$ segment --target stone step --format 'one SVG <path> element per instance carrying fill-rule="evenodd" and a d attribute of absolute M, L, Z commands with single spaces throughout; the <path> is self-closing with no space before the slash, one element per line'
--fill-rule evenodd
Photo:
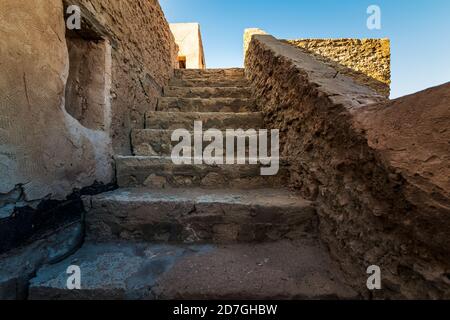
<path fill-rule="evenodd" d="M 136 156 L 171 156 L 173 148 L 181 141 L 172 141 L 173 130 L 145 129 L 137 129 L 132 131 L 131 135 L 131 139 L 133 150 L 133 154 Z M 234 153 L 237 158 L 238 156 L 237 150 L 238 140 L 235 136 L 240 136 L 245 143 L 245 156 L 249 156 L 249 139 L 254 138 L 256 142 L 259 137 L 257 130 L 256 132 L 247 134 L 246 131 L 240 132 L 236 132 L 234 139 L 235 151 Z M 222 150 L 221 155 L 226 155 L 227 138 L 224 132 L 223 134 Z M 208 141 L 203 141 L 203 147 L 202 151 L 206 151 L 204 149 L 212 143 Z M 258 156 L 258 146 L 256 143 L 254 151 L 254 157 Z M 191 132 L 191 143 L 194 143 L 194 132 Z M 268 136 L 268 151 L 271 147 L 270 140 L 270 136 Z"/>
<path fill-rule="evenodd" d="M 76 254 L 57 264 L 43 267 L 30 282 L 29 296 L 30 300 L 114 300 L 135 299 L 220 300 L 224 299 L 239 300 L 359 299 L 359 295 L 344 282 L 345 277 L 341 270 L 333 263 L 327 250 L 317 241 L 309 239 L 294 241 L 284 241 L 260 244 L 239 244 L 222 246 L 206 245 L 175 246 L 144 243 L 113 242 L 107 243 L 86 243 Z M 72 265 L 78 265 L 82 272 L 82 290 L 67 290 L 67 268 Z"/>
<path fill-rule="evenodd" d="M 274 241 L 282 239 L 293 239 L 316 236 L 316 214 L 312 203 L 284 189 L 262 189 L 248 190 L 187 188 L 162 190 L 147 188 L 122 189 L 96 196 L 85 198 L 87 235 L 89 239 L 97 241 L 123 240 L 176 242 L 181 243 L 222 243 Z"/>
<path fill-rule="evenodd" d="M 251 113 L 236 113 L 214 112 L 207 113 L 203 112 L 148 112 L 146 115 L 146 128 L 149 129 L 175 130 L 181 128 L 191 131 L 194 129 L 194 121 L 201 121 L 205 130 L 213 128 L 221 130 L 226 129 L 259 129 L 263 128 L 263 117 L 262 113 L 253 112 Z"/>
<path fill-rule="evenodd" d="M 175 70 L 175 77 L 181 79 L 188 79 L 197 78 L 195 79 L 204 78 L 244 78 L 245 76 L 245 72 L 243 68 L 230 68 L 228 69 L 179 69 Z"/>
<path fill-rule="evenodd" d="M 212 98 L 208 99 L 194 98 L 162 97 L 158 99 L 157 111 L 178 112 L 176 111 L 187 112 L 237 112 L 235 113 L 244 112 L 255 111 L 256 107 L 255 101 L 252 99 L 230 98 Z"/>
<path fill-rule="evenodd" d="M 251 94 L 250 88 L 246 87 L 175 87 L 169 86 L 164 88 L 164 96 L 167 97 L 192 98 L 250 98 Z"/>
<path fill-rule="evenodd" d="M 178 87 L 249 87 L 249 84 L 246 78 L 234 78 L 220 77 L 218 78 L 210 78 L 212 79 L 204 78 L 198 78 L 186 79 L 172 78 L 169 82 L 169 86 Z"/>
<path fill-rule="evenodd" d="M 248 164 L 244 165 L 215 165 L 197 164 L 175 165 L 170 157 L 157 157 L 115 156 L 117 176 L 117 182 L 120 187 L 137 187 L 142 186 L 160 188 L 201 187 L 214 187 L 218 188 L 225 187 L 246 189 L 283 186 L 288 181 L 287 176 L 288 174 L 287 165 L 281 162 L 278 174 L 274 176 L 261 176 L 261 166 Z"/>

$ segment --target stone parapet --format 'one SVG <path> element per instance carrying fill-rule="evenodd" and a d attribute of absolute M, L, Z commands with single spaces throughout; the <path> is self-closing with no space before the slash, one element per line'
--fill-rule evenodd
<path fill-rule="evenodd" d="M 334 256 L 348 272 L 356 289 L 368 297 L 383 298 L 449 298 L 449 252 L 448 237 L 450 233 L 449 216 L 449 127 L 449 84 L 396 100 L 390 101 L 371 88 L 360 84 L 312 55 L 267 35 L 253 35 L 246 58 L 246 74 L 251 83 L 259 110 L 263 113 L 268 127 L 280 130 L 281 156 L 290 162 L 290 186 L 302 191 L 303 195 L 317 203 L 322 239 L 327 242 Z M 382 271 L 383 290 L 369 293 L 366 288 L 366 269 L 372 265 L 379 265 Z"/>

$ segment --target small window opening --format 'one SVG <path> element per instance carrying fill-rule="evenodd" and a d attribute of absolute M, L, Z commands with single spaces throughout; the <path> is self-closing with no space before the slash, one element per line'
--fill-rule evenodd
<path fill-rule="evenodd" d="M 186 69 L 186 57 L 184 56 L 179 56 L 178 58 L 179 68 L 182 69 Z"/>

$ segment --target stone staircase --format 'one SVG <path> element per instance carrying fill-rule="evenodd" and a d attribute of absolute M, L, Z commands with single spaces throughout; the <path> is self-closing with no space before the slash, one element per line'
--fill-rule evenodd
<path fill-rule="evenodd" d="M 91 299 L 292 299 L 355 298 L 357 293 L 342 283 L 343 276 L 317 238 L 317 218 L 313 204 L 283 188 L 287 178 L 286 164 L 282 164 L 279 174 L 275 176 L 261 176 L 259 165 L 208 165 L 204 164 L 174 165 L 170 156 L 172 147 L 171 132 L 182 127 L 192 132 L 194 121 L 203 121 L 203 129 L 258 129 L 264 127 L 262 114 L 255 112 L 256 107 L 242 69 L 212 69 L 208 70 L 178 70 L 158 103 L 157 110 L 146 115 L 146 128 L 132 131 L 133 156 L 116 156 L 118 190 L 84 199 L 86 210 L 86 243 L 76 254 L 60 263 L 43 267 L 31 282 L 30 299 Z M 79 265 L 82 272 L 82 290 L 66 290 L 66 268 L 71 265 Z"/>

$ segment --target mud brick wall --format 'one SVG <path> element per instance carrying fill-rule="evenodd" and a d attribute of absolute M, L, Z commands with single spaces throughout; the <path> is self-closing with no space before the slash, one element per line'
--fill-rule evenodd
<path fill-rule="evenodd" d="M 341 73 L 351 76 L 354 80 L 360 84 L 368 86 L 389 98 L 391 78 L 390 59 L 390 39 L 298 39 L 296 40 L 284 40 L 288 43 L 299 48 L 304 51 L 313 55 L 322 62 L 328 64 Z"/>
<path fill-rule="evenodd" d="M 314 56 L 267 35 L 254 35 L 246 57 L 246 72 L 268 127 L 280 129 L 281 141 L 281 153 L 290 163 L 290 187 L 298 189 L 308 198 L 316 201 L 320 220 L 321 237 L 329 245 L 331 253 L 342 265 L 357 290 L 368 296 L 398 298 L 449 298 L 450 246 L 447 239 L 450 232 L 449 160 L 450 108 L 450 84 L 396 100 L 390 101 L 369 87 L 359 85 L 354 79 L 340 73 Z M 371 265 L 381 266 L 383 290 L 369 293 L 366 288 L 366 269 Z"/>

